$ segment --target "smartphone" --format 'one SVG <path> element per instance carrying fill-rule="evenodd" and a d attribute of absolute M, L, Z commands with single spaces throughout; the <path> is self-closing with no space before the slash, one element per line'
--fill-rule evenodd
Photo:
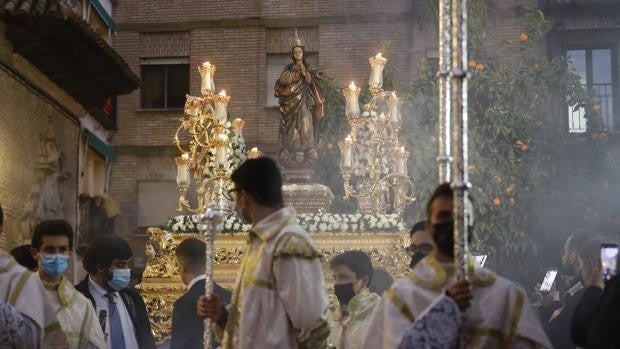
<path fill-rule="evenodd" d="M 551 289 L 554 283 L 558 273 L 558 269 L 554 268 L 552 268 L 547 271 L 540 288 L 540 291 L 545 292 L 549 292 Z"/>
<path fill-rule="evenodd" d="M 484 254 L 482 255 L 475 255 L 474 257 L 477 263 L 482 267 L 483 267 L 486 261 L 488 255 Z"/>
<path fill-rule="evenodd" d="M 609 280 L 615 276 L 618 271 L 617 267 L 618 261 L 618 254 L 619 248 L 618 244 L 610 243 L 602 243 L 601 246 L 601 260 L 603 276 L 605 280 Z"/>

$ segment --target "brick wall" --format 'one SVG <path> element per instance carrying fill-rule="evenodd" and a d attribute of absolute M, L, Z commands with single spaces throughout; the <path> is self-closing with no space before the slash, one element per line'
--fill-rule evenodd
<path fill-rule="evenodd" d="M 64 211 L 66 219 L 74 226 L 76 217 L 78 136 L 79 128 L 76 119 L 60 109 L 76 102 L 61 98 L 54 101 L 40 94 L 34 87 L 45 88 L 49 94 L 58 96 L 65 93 L 52 84 L 40 71 L 20 61 L 20 57 L 12 56 L 11 61 L 2 62 L 16 69 L 6 68 L 0 69 L 0 196 L 5 218 L 4 230 L 9 248 L 22 243 L 19 220 L 30 192 L 36 181 L 34 166 L 39 151 L 41 135 L 45 135 L 51 123 L 56 139 L 56 143 L 65 156 L 64 170 L 70 173 L 70 178 L 60 184 L 60 192 L 64 202 Z M 27 81 L 15 75 L 15 71 L 41 81 L 42 85 L 33 85 L 31 80 Z M 10 49 L 3 41 L 1 50 L 5 52 Z"/>

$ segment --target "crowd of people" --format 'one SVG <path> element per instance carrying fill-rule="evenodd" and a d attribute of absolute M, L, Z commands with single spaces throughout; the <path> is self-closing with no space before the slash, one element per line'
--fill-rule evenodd
<path fill-rule="evenodd" d="M 265 156 L 245 161 L 231 176 L 235 188 L 230 192 L 238 216 L 252 225 L 248 233 L 247 248 L 233 292 L 215 284 L 213 293 L 205 296 L 205 242 L 187 237 L 175 250 L 179 276 L 188 289 L 173 305 L 170 349 L 203 348 L 204 319 L 211 319 L 215 345 L 223 349 L 242 348 L 335 348 L 339 349 L 440 348 L 620 348 L 620 334 L 615 330 L 620 316 L 620 278 L 603 278 L 599 248 L 610 241 L 589 231 L 576 231 L 565 243 L 560 276 L 549 290 L 537 290 L 535 304 L 521 287 L 483 267 L 472 258 L 467 265 L 467 278 L 458 278 L 454 268 L 453 191 L 449 184 L 440 184 L 426 203 L 426 221 L 415 224 L 410 233 L 410 276 L 392 282 L 389 274 L 374 268 L 369 255 L 362 251 L 352 250 L 332 257 L 328 262 L 333 278 L 338 309 L 330 309 L 320 255 L 307 232 L 297 224 L 294 210 L 283 205 L 281 174 L 276 163 Z M 156 348 L 147 309 L 141 296 L 130 284 L 133 252 L 127 242 L 116 236 L 98 238 L 89 245 L 81 262 L 88 275 L 74 286 L 64 275 L 74 252 L 73 229 L 65 220 L 50 220 L 39 223 L 33 233 L 31 244 L 8 252 L 0 249 L 0 348 L 110 348 L 115 349 Z M 0 207 L 0 234 L 2 229 L 2 213 Z"/>

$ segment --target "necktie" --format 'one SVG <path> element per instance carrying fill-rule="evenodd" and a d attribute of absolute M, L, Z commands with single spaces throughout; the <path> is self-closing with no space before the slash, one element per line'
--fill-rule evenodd
<path fill-rule="evenodd" d="M 117 308 L 116 303 L 114 292 L 110 292 L 105 295 L 108 299 L 109 327 L 110 325 L 111 347 L 113 349 L 126 349 L 125 343 L 122 324 Z"/>

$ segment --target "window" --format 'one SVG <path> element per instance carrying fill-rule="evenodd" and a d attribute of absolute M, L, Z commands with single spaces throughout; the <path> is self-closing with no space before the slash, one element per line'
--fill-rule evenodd
<path fill-rule="evenodd" d="M 581 82 L 584 87 L 595 92 L 597 99 L 597 104 L 600 105 L 600 113 L 604 127 L 610 130 L 615 130 L 619 128 L 614 126 L 618 121 L 614 120 L 615 108 L 616 81 L 614 71 L 615 53 L 613 49 L 609 47 L 574 47 L 567 50 L 567 55 L 571 64 L 575 71 L 581 78 Z M 575 109 L 574 106 L 569 106 L 568 114 L 569 122 L 569 131 L 572 133 L 581 133 L 586 131 L 585 109 L 582 107 Z"/>
<path fill-rule="evenodd" d="M 186 93 L 189 91 L 189 65 L 186 60 L 153 60 L 144 60 L 141 65 L 141 76 L 143 83 L 141 91 L 141 108 L 146 109 L 181 108 L 184 106 Z"/>
<path fill-rule="evenodd" d="M 285 66 L 292 62 L 291 55 L 290 53 L 267 54 L 267 63 L 266 86 L 265 90 L 266 92 L 266 107 L 274 107 L 279 106 L 278 100 L 274 95 L 274 86 Z M 318 53 L 306 52 L 306 60 L 312 69 L 318 69 Z"/>

